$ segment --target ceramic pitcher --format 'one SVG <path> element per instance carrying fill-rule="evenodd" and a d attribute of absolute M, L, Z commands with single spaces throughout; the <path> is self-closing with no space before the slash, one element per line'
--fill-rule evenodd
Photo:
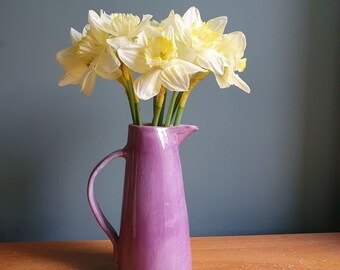
<path fill-rule="evenodd" d="M 123 149 L 113 152 L 99 162 L 91 174 L 88 183 L 88 197 L 91 209 L 97 221 L 112 242 L 114 249 L 114 260 L 120 270 L 191 270 L 191 254 L 188 218 L 179 152 L 179 145 L 191 134 L 197 130 L 197 126 L 183 125 L 167 127 L 141 126 L 129 125 L 127 145 Z M 97 175 L 110 161 L 119 157 L 124 158 L 126 161 L 120 232 L 119 235 L 104 216 L 94 195 L 94 182 Z"/>

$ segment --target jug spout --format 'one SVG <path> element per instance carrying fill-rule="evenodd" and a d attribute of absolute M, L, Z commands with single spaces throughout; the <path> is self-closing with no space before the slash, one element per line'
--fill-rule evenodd
<path fill-rule="evenodd" d="M 178 145 L 180 144 L 188 137 L 193 133 L 198 130 L 198 127 L 193 125 L 177 125 L 179 126 L 174 126 L 172 127 L 174 131 L 175 134 L 174 134 L 177 138 Z"/>

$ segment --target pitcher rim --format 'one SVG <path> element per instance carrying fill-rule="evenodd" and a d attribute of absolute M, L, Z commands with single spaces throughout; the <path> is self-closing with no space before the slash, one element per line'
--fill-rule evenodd
<path fill-rule="evenodd" d="M 139 129 L 168 129 L 184 127 L 188 127 L 193 128 L 197 130 L 198 130 L 198 127 L 196 125 L 186 124 L 182 124 L 175 126 L 172 125 L 168 127 L 162 126 L 152 126 L 151 123 L 148 123 L 141 125 L 130 124 L 127 126 Z"/>

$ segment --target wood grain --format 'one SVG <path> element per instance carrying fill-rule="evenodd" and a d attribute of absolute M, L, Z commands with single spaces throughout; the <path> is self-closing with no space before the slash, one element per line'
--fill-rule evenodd
<path fill-rule="evenodd" d="M 308 269 L 329 270 L 340 270 L 340 233 L 334 233 L 330 234 L 306 234 L 284 235 L 250 236 L 222 237 L 210 238 L 204 239 L 196 238 L 192 239 L 194 270 L 205 270 L 209 269 L 218 270 L 249 269 L 253 270 L 268 269 L 287 269 L 304 270 Z"/>
<path fill-rule="evenodd" d="M 250 236 L 210 237 L 192 238 L 193 270 L 237 270 L 287 269 L 304 270 L 308 269 L 325 270 L 340 270 L 340 233 L 325 233 L 323 234 L 309 234 Z M 76 241 L 71 242 L 13 243 L 0 243 L 0 269 L 21 269 L 54 269 L 67 270 L 71 269 L 94 270 L 113 269 L 112 258 L 112 248 L 109 241 Z"/>

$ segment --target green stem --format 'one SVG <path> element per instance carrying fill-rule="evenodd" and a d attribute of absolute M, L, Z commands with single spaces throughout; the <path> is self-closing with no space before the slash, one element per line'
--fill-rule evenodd
<path fill-rule="evenodd" d="M 176 126 L 180 124 L 182 116 L 183 116 L 184 108 L 184 107 L 179 106 L 177 112 L 174 124 Z"/>
<path fill-rule="evenodd" d="M 127 92 L 129 103 L 130 111 L 133 123 L 134 124 L 136 124 L 136 121 L 134 112 L 134 108 L 132 98 L 130 98 L 130 96 Z"/>
<path fill-rule="evenodd" d="M 172 121 L 174 117 L 179 104 L 181 98 L 183 94 L 183 92 L 179 92 L 176 99 L 173 112 L 172 111 L 171 121 Z"/>
<path fill-rule="evenodd" d="M 155 111 L 152 122 L 152 126 L 157 126 L 159 119 L 160 114 L 162 109 L 163 108 L 156 105 L 155 110 Z"/>
<path fill-rule="evenodd" d="M 163 120 L 165 108 L 167 95 L 167 90 L 164 95 L 164 99 L 162 107 L 159 118 L 158 122 L 158 126 L 162 126 L 163 124 Z"/>
<path fill-rule="evenodd" d="M 137 124 L 136 115 L 135 109 L 134 102 L 133 94 L 130 80 L 126 80 L 127 88 L 127 93 L 129 101 L 130 109 L 133 121 L 133 124 Z"/>
<path fill-rule="evenodd" d="M 159 119 L 163 105 L 164 102 L 164 98 L 166 93 L 166 89 L 162 86 L 158 95 L 157 96 L 157 100 L 156 104 L 155 111 L 153 118 L 152 123 L 153 126 L 157 126 L 159 121 Z"/>
<path fill-rule="evenodd" d="M 169 106 L 166 120 L 165 125 L 167 127 L 169 127 L 171 123 L 171 120 L 175 104 L 178 93 L 179 92 L 174 91 L 172 95 L 172 96 Z"/>
<path fill-rule="evenodd" d="M 153 114 L 155 114 L 157 102 L 157 96 L 154 96 L 153 101 Z"/>
<path fill-rule="evenodd" d="M 135 101 L 136 118 L 136 124 L 140 126 L 142 126 L 142 122 L 140 110 L 140 103 Z"/>

